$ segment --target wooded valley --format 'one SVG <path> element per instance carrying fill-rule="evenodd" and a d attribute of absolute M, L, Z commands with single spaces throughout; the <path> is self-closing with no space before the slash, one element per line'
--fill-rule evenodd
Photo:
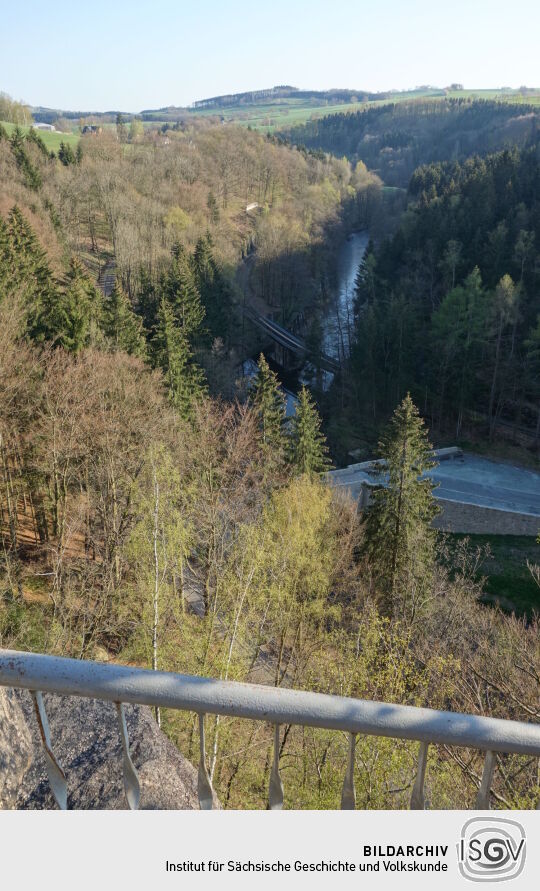
<path fill-rule="evenodd" d="M 512 454 L 537 467 L 540 432 L 540 148 L 535 109 L 506 103 L 424 100 L 317 120 L 278 136 L 202 119 L 143 131 L 124 125 L 88 133 L 52 154 L 36 130 L 0 129 L 0 646 L 473 713 L 538 722 L 540 681 L 538 612 L 519 615 L 482 603 L 485 549 L 432 528 L 438 509 L 429 477 L 432 444 L 473 440 L 487 450 L 504 447 L 500 421 L 526 431 Z M 349 334 L 351 348 L 325 387 L 317 367 L 310 387 L 289 355 L 282 374 L 295 383 L 295 411 L 287 418 L 277 356 L 244 311 L 247 304 L 305 338 L 315 367 L 323 346 L 318 325 L 335 291 L 337 247 L 349 233 L 368 229 L 372 239 L 357 274 Z M 216 717 L 208 721 L 209 772 L 224 808 L 264 807 L 272 747 L 271 726 Z M 281 755 L 287 793 L 294 807 L 336 807 L 347 757 L 346 735 L 291 726 L 284 728 Z M 415 744 L 370 736 L 357 740 L 358 807 L 406 808 L 416 773 Z M 480 786 L 481 753 L 432 745 L 429 757 L 429 801 L 431 808 L 460 808 Z M 358 447 L 385 459 L 389 475 L 366 513 L 326 481 L 325 473 Z M 496 808 L 531 808 L 538 800 L 538 759 L 500 755 L 492 793 Z M 155 717 L 189 759 L 196 759 L 196 716 L 166 711 Z M 540 594 L 540 571 L 531 558 L 529 573 Z M 243 373 L 249 359 L 258 362 L 254 376 Z"/>

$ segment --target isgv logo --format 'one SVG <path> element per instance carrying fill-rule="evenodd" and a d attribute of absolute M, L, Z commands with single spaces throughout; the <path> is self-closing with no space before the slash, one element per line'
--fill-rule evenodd
<path fill-rule="evenodd" d="M 476 817 L 467 821 L 463 826 L 458 847 L 458 858 L 460 874 L 468 880 L 480 882 L 484 881 L 497 882 L 513 879 L 521 873 L 525 865 L 526 849 L 526 840 L 524 828 L 518 822 L 501 818 L 486 818 Z"/>

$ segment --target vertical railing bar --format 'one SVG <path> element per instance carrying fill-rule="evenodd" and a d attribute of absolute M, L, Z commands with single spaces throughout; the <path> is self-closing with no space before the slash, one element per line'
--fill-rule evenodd
<path fill-rule="evenodd" d="M 200 753 L 198 773 L 198 793 L 199 805 L 201 810 L 211 810 L 213 806 L 214 793 L 207 770 L 206 763 L 205 738 L 205 713 L 199 713 L 199 731 Z"/>
<path fill-rule="evenodd" d="M 130 754 L 129 736 L 126 722 L 124 704 L 119 702 L 115 702 L 123 751 L 123 777 L 125 794 L 128 805 L 131 810 L 138 810 L 140 802 L 140 786 L 138 774 L 132 761 Z"/>
<path fill-rule="evenodd" d="M 429 742 L 420 742 L 418 754 L 418 760 L 417 773 L 411 796 L 410 809 L 418 809 L 423 810 L 425 807 L 425 799 L 424 788 Z"/>
<path fill-rule="evenodd" d="M 283 810 L 284 791 L 279 769 L 280 745 L 280 725 L 275 723 L 274 728 L 273 761 L 270 775 L 269 786 L 269 806 L 270 810 Z"/>
<path fill-rule="evenodd" d="M 38 726 L 40 732 L 46 765 L 47 774 L 51 790 L 60 810 L 67 810 L 67 781 L 65 773 L 56 758 L 52 749 L 52 745 L 50 735 L 50 729 L 41 691 L 30 691 L 34 705 Z"/>
<path fill-rule="evenodd" d="M 356 734 L 350 732 L 349 736 L 348 757 L 341 797 L 341 810 L 354 810 L 356 807 L 356 795 L 354 781 L 355 751 Z"/>
<path fill-rule="evenodd" d="M 475 808 L 483 810 L 490 809 L 490 792 L 492 779 L 495 766 L 495 755 L 493 751 L 486 750 L 483 771 L 480 788 L 476 797 Z"/>

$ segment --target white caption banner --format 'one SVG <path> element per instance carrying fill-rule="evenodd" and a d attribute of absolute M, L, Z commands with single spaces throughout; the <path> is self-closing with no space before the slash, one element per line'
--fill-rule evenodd
<path fill-rule="evenodd" d="M 3 888 L 75 889 L 144 891 L 171 888 L 207 889 L 302 888 L 319 889 L 364 888 L 373 889 L 468 888 L 538 889 L 540 885 L 540 811 L 442 812 L 298 812 L 25 812 L 0 812 L 1 878 Z"/>

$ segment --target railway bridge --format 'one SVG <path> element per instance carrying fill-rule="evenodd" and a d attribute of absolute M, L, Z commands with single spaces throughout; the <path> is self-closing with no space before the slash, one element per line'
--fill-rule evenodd
<path fill-rule="evenodd" d="M 317 361 L 321 368 L 332 373 L 336 373 L 339 369 L 339 362 L 335 358 L 324 352 L 317 353 L 316 356 L 312 354 L 304 339 L 298 337 L 276 322 L 266 316 L 259 313 L 251 307 L 245 305 L 244 310 L 244 315 L 257 326 L 263 330 L 276 343 L 296 354 L 302 356 L 311 357 Z"/>

